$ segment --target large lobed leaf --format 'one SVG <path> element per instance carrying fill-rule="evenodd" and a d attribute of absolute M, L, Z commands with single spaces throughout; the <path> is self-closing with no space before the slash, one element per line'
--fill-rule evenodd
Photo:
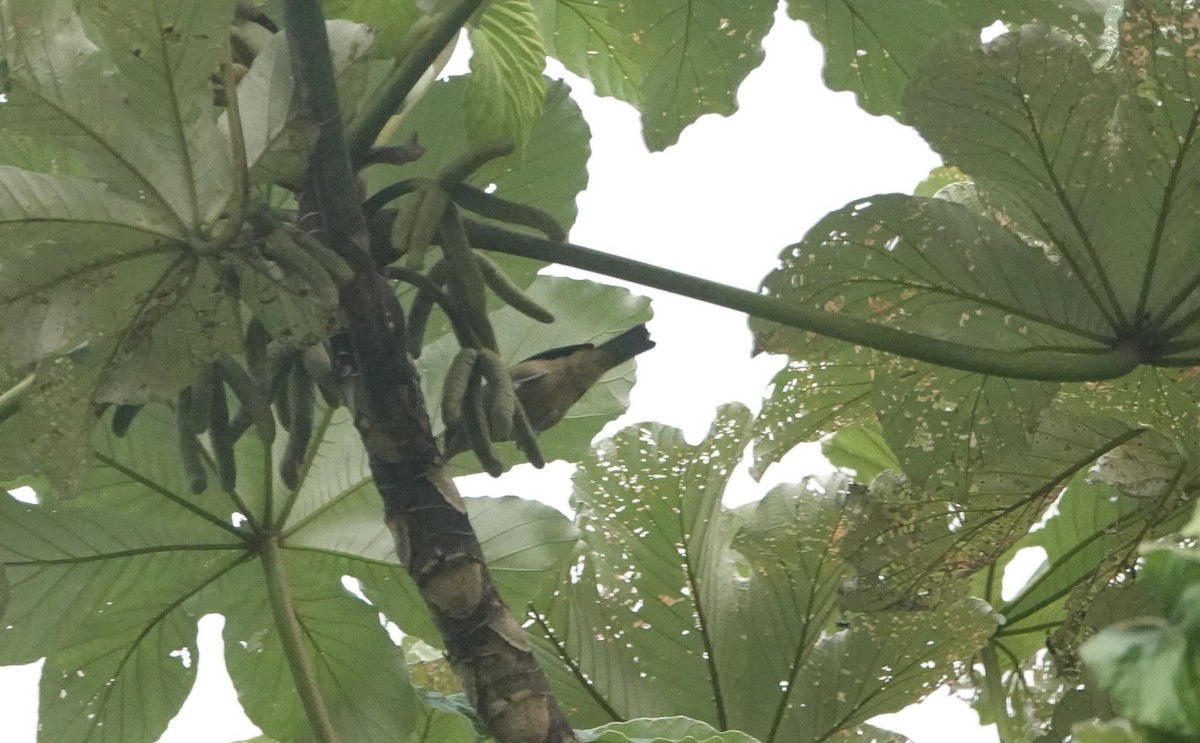
<path fill-rule="evenodd" d="M 342 736 L 367 743 L 411 735 L 416 740 L 472 743 L 476 736 L 468 720 L 426 707 L 408 682 L 403 655 L 380 624 L 380 612 L 429 638 L 436 637 L 411 581 L 395 556 L 366 467 L 358 437 L 344 412 L 319 411 L 316 439 L 297 492 L 288 492 L 271 474 L 271 459 L 258 440 L 246 436 L 238 445 L 239 487 L 229 495 L 215 487 L 194 497 L 174 447 L 175 425 L 169 410 L 152 404 L 140 412 L 124 439 L 99 430 L 81 499 L 30 506 L 0 497 L 0 563 L 12 586 L 0 632 L 0 663 L 24 663 L 46 656 L 40 707 L 41 741 L 154 741 L 181 706 L 195 678 L 195 620 L 212 611 L 226 615 L 226 656 L 239 696 L 250 718 L 275 740 L 298 740 L 307 726 L 279 638 L 265 579 L 261 541 L 268 532 L 281 535 L 280 563 L 291 595 L 285 607 L 300 622 L 320 693 Z M 578 539 L 567 518 L 547 506 L 516 499 L 472 501 L 486 558 L 492 561 L 497 584 L 510 601 L 525 603 L 548 589 Z M 346 590 L 344 576 L 355 576 L 378 605 L 374 608 Z"/>
<path fill-rule="evenodd" d="M 1198 15 L 1177 3 L 1131 3 L 1120 35 L 1120 53 L 1108 66 L 1094 67 L 1076 43 L 1043 27 L 1029 27 L 983 46 L 968 36 L 943 43 L 921 67 L 903 98 L 912 122 L 951 164 L 975 179 L 970 198 L 886 195 L 862 199 L 830 215 L 782 255 L 782 265 L 764 280 L 763 291 L 782 300 L 937 339 L 1015 355 L 1041 351 L 1079 358 L 1116 348 L 1133 349 L 1147 365 L 1184 365 L 1196 362 L 1193 323 L 1200 265 L 1195 254 L 1197 160 L 1194 143 L 1196 66 L 1187 53 Z M 796 443 L 830 433 L 836 424 L 880 421 L 885 439 L 915 483 L 945 487 L 1027 448 L 1042 411 L 1083 416 L 1102 408 L 1132 426 L 1149 426 L 1189 449 L 1196 447 L 1194 373 L 1144 368 L 1117 380 L 1062 387 L 1004 381 L 933 369 L 811 337 L 765 322 L 753 322 L 759 347 L 804 358 L 776 380 L 775 399 L 764 406 L 755 472 L 760 473 Z"/>
<path fill-rule="evenodd" d="M 538 14 L 548 51 L 574 73 L 592 80 L 599 95 L 612 95 L 637 105 L 642 114 L 644 142 L 654 152 L 676 143 L 682 130 L 706 113 L 729 115 L 737 110 L 736 90 L 748 74 L 763 61 L 762 40 L 771 26 L 776 4 L 759 0 L 745 1 L 719 0 L 628 3 L 605 0 L 590 3 L 571 0 L 538 2 Z"/>
<path fill-rule="evenodd" d="M 80 3 L 15 1 L 4 5 L 5 104 L 0 109 L 0 124 L 13 165 L 0 165 L 0 307 L 10 319 L 0 331 L 0 343 L 6 350 L 0 376 L 16 380 L 36 371 L 36 384 L 22 401 L 20 416 L 9 424 L 24 440 L 19 445 L 56 484 L 54 496 L 71 496 L 79 486 L 96 405 L 170 399 L 218 354 L 239 348 L 242 321 L 236 288 L 278 336 L 323 337 L 333 309 L 330 278 L 302 275 L 276 256 L 249 248 L 220 253 L 212 247 L 235 189 L 229 162 L 230 144 L 213 102 L 208 80 L 224 55 L 233 2 L 190 3 L 173 0 Z M 242 109 L 248 142 L 247 163 L 256 175 L 303 143 L 307 129 L 300 119 L 282 46 L 275 43 L 247 80 Z M 361 26 L 332 24 L 335 55 L 341 69 L 354 69 L 371 37 Z"/>
<path fill-rule="evenodd" d="M 533 127 L 541 115 L 546 86 L 542 73 L 546 57 L 536 17 L 530 0 L 495 0 L 488 5 L 478 24 L 467 28 L 472 47 L 471 75 L 466 94 L 466 122 L 473 139 L 478 142 L 501 138 L 511 138 L 522 152 L 529 141 Z"/>
<path fill-rule="evenodd" d="M 1107 67 L 1094 68 L 1077 44 L 1040 26 L 1008 34 L 983 47 L 967 36 L 942 44 L 922 66 L 903 98 L 912 123 L 947 161 L 974 178 L 981 200 L 973 206 L 892 194 L 864 199 L 830 215 L 784 255 L 781 267 L 764 281 L 764 292 L 790 302 L 817 307 L 926 336 L 1013 354 L 1039 350 L 1084 354 L 1124 346 L 1134 348 L 1147 363 L 1190 363 L 1195 345 L 1192 323 L 1200 265 L 1195 258 L 1198 168 L 1192 126 L 1197 110 L 1188 92 L 1196 71 L 1186 52 L 1195 12 L 1164 3 L 1132 5 L 1123 29 L 1121 58 Z M 797 338 L 766 324 L 758 324 L 759 345 L 767 349 L 797 348 Z"/>
<path fill-rule="evenodd" d="M 229 200 L 230 165 L 227 146 L 219 135 L 207 80 L 222 58 L 233 1 L 194 3 L 183 0 L 140 0 L 112 2 L 101 0 L 79 4 L 79 15 L 67 0 L 14 0 L 5 5 L 3 52 L 7 62 L 5 89 L 8 100 L 0 111 L 0 131 L 37 136 L 77 151 L 94 173 L 127 195 L 143 199 L 164 212 L 182 229 L 194 228 L 215 217 Z"/>
<path fill-rule="evenodd" d="M 1085 471 L 1097 459 L 1136 434 L 1118 422 L 1102 418 L 1076 418 L 1046 412 L 1027 450 L 994 460 L 951 487 L 939 488 L 934 482 L 919 488 L 895 472 L 882 472 L 860 493 L 852 494 L 848 505 L 856 511 L 847 534 L 845 556 L 858 573 L 853 584 L 843 591 L 842 601 L 854 609 L 873 610 L 899 606 L 932 606 L 955 600 L 969 591 L 971 577 L 996 562 L 1013 545 L 1019 542 L 1054 500 L 1061 488 L 1078 472 Z M 868 455 L 874 454 L 877 446 L 869 439 L 860 444 L 868 447 Z M 998 601 L 992 593 L 981 594 L 990 601 Z M 847 441 L 842 450 L 854 451 Z"/>
<path fill-rule="evenodd" d="M 964 32 L 977 36 L 980 30 L 999 20 L 1012 27 L 1035 22 L 1046 23 L 1093 40 L 1103 31 L 1104 25 L 1095 4 L 1085 0 L 1005 0 L 983 3 L 966 0 L 922 0 L 900 4 L 883 0 L 840 0 L 836 2 L 820 2 L 816 0 L 788 0 L 788 12 L 791 17 L 805 21 L 825 50 L 824 80 L 831 89 L 853 91 L 863 109 L 874 114 L 902 117 L 901 96 L 925 56 L 947 35 Z"/>
<path fill-rule="evenodd" d="M 732 469 L 749 438 L 752 418 L 742 407 L 724 407 L 706 440 L 689 446 L 679 431 L 654 424 L 630 428 L 598 446 L 575 479 L 575 506 L 588 550 L 565 575 L 555 595 L 533 602 L 534 631 L 542 635 L 538 647 L 561 705 L 578 721 L 677 714 L 746 732 L 763 741 L 814 741 L 857 728 L 870 716 L 905 706 L 954 673 L 954 662 L 967 658 L 991 633 L 995 621 L 984 605 L 967 599 L 932 611 L 886 612 L 850 617 L 835 625 L 839 588 L 852 571 L 842 558 L 848 513 L 842 504 L 844 481 L 837 477 L 774 490 L 758 503 L 730 512 L 719 503 Z"/>

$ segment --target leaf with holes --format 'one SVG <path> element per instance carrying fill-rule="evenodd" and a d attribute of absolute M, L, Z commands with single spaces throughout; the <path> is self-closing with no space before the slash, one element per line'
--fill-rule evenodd
<path fill-rule="evenodd" d="M 551 598 L 534 601 L 534 632 L 541 635 L 537 647 L 561 705 L 583 725 L 592 720 L 680 714 L 724 728 L 740 729 L 762 740 L 817 741 L 856 727 L 872 715 L 904 706 L 952 672 L 951 662 L 967 658 L 990 633 L 995 621 L 986 608 L 968 600 L 935 611 L 888 613 L 857 617 L 840 629 L 835 623 L 839 590 L 852 571 L 842 559 L 848 514 L 842 503 L 846 481 L 838 476 L 775 489 L 760 501 L 730 512 L 720 502 L 731 473 L 751 435 L 751 416 L 743 407 L 723 407 L 706 440 L 689 446 L 680 432 L 654 423 L 630 428 L 599 444 L 574 480 L 577 521 L 588 547 Z"/>
<path fill-rule="evenodd" d="M 898 607 L 935 607 L 968 594 L 973 576 L 995 562 L 1035 524 L 1073 474 L 1085 470 L 1100 457 L 1136 434 L 1118 422 L 1101 418 L 1076 418 L 1047 412 L 1026 450 L 998 460 L 971 473 L 970 479 L 940 490 L 933 482 L 924 488 L 916 487 L 894 471 L 881 474 L 862 493 L 852 493 L 846 506 L 856 512 L 845 541 L 844 556 L 857 572 L 854 581 L 844 588 L 841 599 L 844 605 L 855 610 L 875 611 Z M 990 601 L 998 601 L 999 586 L 990 586 L 978 592 Z"/>
<path fill-rule="evenodd" d="M 806 22 L 825 50 L 824 80 L 831 89 L 853 91 L 862 108 L 873 114 L 902 117 L 901 95 L 925 56 L 947 35 L 966 32 L 978 38 L 979 31 L 999 20 L 1012 28 L 1027 23 L 1048 23 L 1069 33 L 1095 40 L 1105 28 L 1094 3 L 1083 0 L 1006 0 L 1002 2 L 977 3 L 970 0 L 921 0 L 900 5 L 882 0 L 848 0 L 837 3 L 826 3 L 815 0 L 788 0 L 788 15 Z"/>

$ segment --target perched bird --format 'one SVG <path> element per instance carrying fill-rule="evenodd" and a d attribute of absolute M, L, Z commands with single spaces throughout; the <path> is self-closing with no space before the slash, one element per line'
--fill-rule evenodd
<path fill-rule="evenodd" d="M 644 324 L 640 324 L 597 346 L 589 343 L 555 348 L 536 354 L 512 366 L 509 371 L 516 393 L 533 429 L 539 433 L 557 424 L 571 407 L 607 372 L 643 352 L 655 347 Z M 447 431 L 444 456 L 447 460 L 469 447 L 464 433 L 456 426 Z"/>
<path fill-rule="evenodd" d="M 651 340 L 645 324 L 640 324 L 599 345 L 581 344 L 547 350 L 521 361 L 510 369 L 510 374 L 520 401 L 534 430 L 538 432 L 546 430 L 559 422 L 571 406 L 608 371 L 657 345 Z"/>

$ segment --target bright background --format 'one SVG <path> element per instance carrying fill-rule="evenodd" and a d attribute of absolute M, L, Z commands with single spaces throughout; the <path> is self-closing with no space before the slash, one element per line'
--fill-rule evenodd
<path fill-rule="evenodd" d="M 706 116 L 683 132 L 679 143 L 665 152 L 650 154 L 642 143 L 638 113 L 626 104 L 593 96 L 591 86 L 552 63 L 547 74 L 567 80 L 593 131 L 589 186 L 579 199 L 580 215 L 571 233 L 572 242 L 752 290 L 775 264 L 777 255 L 826 213 L 862 197 L 891 192 L 909 193 L 940 161 L 911 129 L 859 110 L 850 94 L 830 92 L 821 81 L 822 52 L 804 25 L 780 15 L 765 42 L 766 59 L 738 91 L 740 111 L 731 117 Z M 750 357 L 751 341 L 744 316 L 722 308 L 629 285 L 652 298 L 655 317 L 649 326 L 659 348 L 639 357 L 638 378 L 628 413 L 606 429 L 606 435 L 634 422 L 655 420 L 681 428 L 693 442 L 706 432 L 720 403 L 739 401 L 757 409 L 772 376 L 783 364 L 781 357 Z M 259 734 L 242 712 L 225 670 L 219 637 L 222 618 L 212 615 L 201 621 L 198 679 L 192 694 L 160 743 L 225 743 Z M 994 725 L 983 728 L 966 704 L 943 691 L 899 714 L 875 718 L 875 724 L 905 734 L 916 743 L 986 743 L 997 740 Z M 0 667 L 0 738 L 9 743 L 33 743 L 36 739 L 37 679 L 41 666 Z M 565 510 L 572 467 L 560 461 L 537 473 L 526 465 L 498 481 L 480 475 L 459 480 L 466 495 L 536 494 Z M 760 498 L 773 485 L 830 468 L 814 447 L 802 447 L 769 470 L 760 484 L 750 479 L 742 466 L 726 495 L 730 505 Z M 467 71 L 465 44 L 446 70 L 453 75 Z M 589 275 L 564 268 L 556 273 L 581 277 Z"/>

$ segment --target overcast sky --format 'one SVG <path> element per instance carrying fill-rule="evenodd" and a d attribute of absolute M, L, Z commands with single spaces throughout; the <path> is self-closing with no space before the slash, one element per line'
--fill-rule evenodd
<path fill-rule="evenodd" d="M 637 113 L 625 104 L 592 96 L 590 86 L 552 66 L 548 74 L 567 79 L 593 130 L 589 188 L 579 199 L 580 214 L 570 238 L 578 244 L 636 258 L 747 289 L 755 289 L 784 247 L 799 240 L 821 216 L 855 199 L 880 193 L 910 192 L 939 161 L 910 129 L 859 110 L 850 94 L 829 92 L 820 81 L 821 51 L 803 25 L 780 16 L 766 43 L 765 65 L 751 74 L 737 95 L 742 109 L 730 118 L 707 116 L 685 131 L 678 144 L 663 153 L 649 154 L 642 143 Z M 638 289 L 654 299 L 654 319 L 649 326 L 659 348 L 641 356 L 629 413 L 605 431 L 651 419 L 682 428 L 693 442 L 706 433 L 718 405 L 737 400 L 757 409 L 768 381 L 783 361 L 776 357 L 750 358 L 751 342 L 744 316 L 695 301 Z M 241 713 L 219 657 L 218 616 L 203 621 L 197 688 L 161 743 L 218 743 L 251 737 L 257 733 Z M 980 728 L 973 712 L 944 692 L 914 711 L 876 720 L 920 743 L 996 741 L 994 727 Z M 0 668 L 0 717 L 9 743 L 34 743 L 37 700 L 35 667 Z M 559 462 L 541 473 L 519 472 L 497 483 L 484 476 L 464 479 L 466 494 L 550 492 L 555 506 L 566 507 L 570 467 Z M 828 466 L 809 448 L 772 467 L 761 485 L 740 472 L 727 498 L 734 503 L 760 498 L 774 483 L 796 480 Z M 447 72 L 465 72 L 465 56 L 460 53 Z M 586 276 L 565 269 L 560 274 Z"/>

